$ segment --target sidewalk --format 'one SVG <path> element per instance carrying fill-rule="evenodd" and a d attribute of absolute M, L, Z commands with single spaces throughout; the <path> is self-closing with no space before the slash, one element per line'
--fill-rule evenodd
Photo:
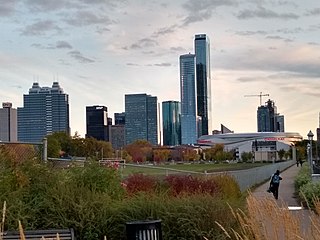
<path fill-rule="evenodd" d="M 272 193 L 268 193 L 267 190 L 269 186 L 270 180 L 255 189 L 251 194 L 257 199 L 269 199 L 276 202 L 280 208 L 289 208 L 293 214 L 297 215 L 300 220 L 301 228 L 306 232 L 311 223 L 310 222 L 310 213 L 308 209 L 296 209 L 302 206 L 294 195 L 295 190 L 294 187 L 294 180 L 300 169 L 300 166 L 293 165 L 284 171 L 280 173 L 282 179 L 280 183 L 279 192 L 279 199 L 275 200 Z"/>
<path fill-rule="evenodd" d="M 284 171 L 280 174 L 283 179 L 280 183 L 279 192 L 279 198 L 277 202 L 280 204 L 284 203 L 288 206 L 300 206 L 300 205 L 294 195 L 294 179 L 295 177 L 298 173 L 300 169 L 301 168 L 294 165 Z M 272 193 L 268 193 L 267 190 L 269 186 L 269 181 L 266 182 L 255 189 L 252 193 L 254 197 L 259 198 L 273 198 L 273 197 Z"/>

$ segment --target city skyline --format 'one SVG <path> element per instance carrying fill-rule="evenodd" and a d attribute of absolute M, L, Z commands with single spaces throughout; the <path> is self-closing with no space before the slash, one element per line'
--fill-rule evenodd
<path fill-rule="evenodd" d="M 124 94 L 147 93 L 158 97 L 159 103 L 172 100 L 179 101 L 179 55 L 194 53 L 194 35 L 205 33 L 210 39 L 211 52 L 212 128 L 218 130 L 221 123 L 238 133 L 257 131 L 256 112 L 259 105 L 259 98 L 243 98 L 248 94 L 268 93 L 275 102 L 279 110 L 285 117 L 285 128 L 287 132 L 298 132 L 305 138 L 310 129 L 315 133 L 319 123 L 319 114 L 318 101 L 320 94 L 320 44 L 319 40 L 320 12 L 317 1 L 235 1 L 231 0 L 197 1 L 132 1 L 44 0 L 13 0 L 0 3 L 1 26 L 4 32 L 0 46 L 0 70 L 1 74 L 0 91 L 0 102 L 13 102 L 13 108 L 23 107 L 23 95 L 27 93 L 33 82 L 37 82 L 42 86 L 50 86 L 53 81 L 58 81 L 68 94 L 70 101 L 70 123 L 72 136 L 76 131 L 84 138 L 86 129 L 85 114 L 87 106 L 100 105 L 107 106 L 110 116 L 124 111 Z M 263 97 L 263 103 L 269 99 Z"/>

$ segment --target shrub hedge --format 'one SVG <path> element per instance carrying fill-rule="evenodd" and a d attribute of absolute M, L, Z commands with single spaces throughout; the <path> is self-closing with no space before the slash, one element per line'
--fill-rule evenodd
<path fill-rule="evenodd" d="M 102 239 L 106 235 L 108 240 L 126 239 L 125 234 L 125 223 L 130 221 L 152 219 L 161 219 L 164 239 L 205 239 L 227 239 L 215 222 L 216 220 L 226 228 L 237 229 L 238 225 L 229 208 L 243 208 L 245 203 L 238 186 L 234 179 L 225 175 L 209 178 L 200 178 L 188 176 L 172 176 L 162 179 L 141 175 L 133 175 L 127 178 L 125 182 L 121 184 L 120 174 L 113 168 L 104 168 L 93 162 L 82 168 L 54 169 L 50 164 L 45 165 L 34 160 L 16 163 L 0 158 L 0 203 L 7 202 L 5 230 L 14 230 L 18 229 L 18 219 L 22 222 L 25 229 L 74 228 L 77 239 L 93 240 Z"/>

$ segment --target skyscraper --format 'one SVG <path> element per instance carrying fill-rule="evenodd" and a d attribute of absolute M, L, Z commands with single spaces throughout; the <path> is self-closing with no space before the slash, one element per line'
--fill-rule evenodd
<path fill-rule="evenodd" d="M 115 125 L 110 126 L 108 127 L 109 131 L 109 140 L 111 143 L 113 148 L 117 150 L 121 150 L 125 145 L 126 144 L 125 139 L 125 113 L 123 112 L 121 113 L 114 113 Z"/>
<path fill-rule="evenodd" d="M 212 126 L 211 125 L 211 81 L 210 58 L 210 42 L 208 37 L 204 34 L 195 35 L 194 46 L 195 46 L 196 66 L 196 75 L 197 109 L 197 114 L 201 119 L 201 123 L 200 125 L 202 129 L 199 129 L 199 135 L 208 135 L 209 131 L 211 131 Z"/>
<path fill-rule="evenodd" d="M 92 137 L 98 140 L 107 141 L 108 141 L 108 128 L 107 130 L 108 124 L 108 111 L 106 106 L 98 106 L 94 105 L 96 106 L 87 106 L 86 109 L 86 137 Z"/>
<path fill-rule="evenodd" d="M 152 96 L 145 94 L 126 94 L 125 97 L 125 132 L 126 144 L 129 144 L 137 140 L 148 140 L 151 144 L 156 145 L 158 144 L 158 125 L 157 102 L 157 97 Z"/>
<path fill-rule="evenodd" d="M 24 107 L 17 109 L 18 117 L 18 141 L 39 142 L 47 135 L 56 132 L 65 132 L 70 135 L 69 114 L 69 100 L 68 95 L 64 93 L 58 82 L 53 82 L 52 87 L 40 87 L 38 83 L 33 83 L 32 88 L 29 89 L 29 94 L 24 94 Z"/>
<path fill-rule="evenodd" d="M 5 102 L 2 105 L 3 108 L 0 109 L 0 141 L 15 142 L 17 141 L 17 110 L 12 108 L 12 103 Z"/>
<path fill-rule="evenodd" d="M 114 113 L 115 125 L 125 125 L 125 113 L 123 112 L 121 113 Z"/>
<path fill-rule="evenodd" d="M 277 108 L 275 105 L 274 101 L 273 101 L 269 99 L 266 103 L 265 105 L 262 105 L 258 107 L 257 114 L 257 118 L 258 132 L 284 132 L 285 127 L 284 126 L 284 116 L 277 113 Z"/>
<path fill-rule="evenodd" d="M 196 102 L 196 94 L 195 71 L 195 54 L 186 54 L 180 56 L 180 86 L 181 108 L 181 144 L 192 144 L 196 143 L 197 137 L 197 125 Z"/>
<path fill-rule="evenodd" d="M 162 102 L 162 114 L 163 124 L 162 122 L 163 128 L 163 145 L 171 146 L 180 145 L 181 143 L 181 124 L 180 117 L 181 111 L 180 106 L 180 102 L 176 101 L 164 101 L 166 102 Z"/>

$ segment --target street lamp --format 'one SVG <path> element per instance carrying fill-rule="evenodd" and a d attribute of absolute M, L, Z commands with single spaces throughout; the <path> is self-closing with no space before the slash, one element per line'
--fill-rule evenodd
<path fill-rule="evenodd" d="M 310 143 L 310 155 L 309 159 L 310 163 L 309 161 L 310 167 L 311 176 L 313 172 L 313 168 L 312 155 L 312 143 L 314 134 L 313 134 L 311 130 L 310 130 L 307 136 L 308 136 L 308 139 Z"/>

